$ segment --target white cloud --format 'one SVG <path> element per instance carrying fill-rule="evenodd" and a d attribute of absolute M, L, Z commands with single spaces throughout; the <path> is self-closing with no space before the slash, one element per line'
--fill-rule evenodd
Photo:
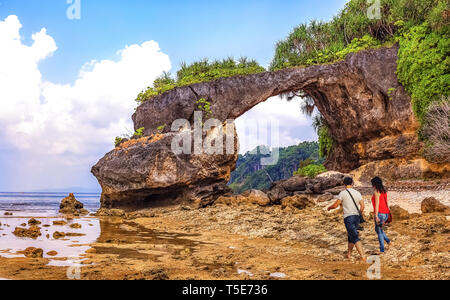
<path fill-rule="evenodd" d="M 160 50 L 158 43 L 152 40 L 139 45 L 128 46 L 118 52 L 119 61 L 103 60 L 87 62 L 80 70 L 78 78 L 74 84 L 62 85 L 46 81 L 42 77 L 38 64 L 53 54 L 58 49 L 55 41 L 47 32 L 45 28 L 32 35 L 32 46 L 23 45 L 20 30 L 22 26 L 17 16 L 12 15 L 0 22 L 0 142 L 3 148 L 13 148 L 28 155 L 21 155 L 31 161 L 35 159 L 53 161 L 57 159 L 69 167 L 75 162 L 91 164 L 97 161 L 99 153 L 105 153 L 113 148 L 114 137 L 122 134 L 132 127 L 131 116 L 136 106 L 134 100 L 139 92 L 145 88 L 160 74 L 171 69 L 170 58 Z M 53 170 L 56 174 L 62 170 Z"/>
<path fill-rule="evenodd" d="M 170 71 L 171 65 L 169 57 L 160 50 L 157 42 L 151 41 L 138 45 L 128 46 L 118 52 L 120 61 L 101 60 L 88 62 L 81 70 L 78 78 L 73 85 L 59 85 L 43 80 L 37 64 L 58 50 L 54 39 L 46 33 L 46 28 L 32 35 L 33 42 L 32 46 L 27 46 L 22 43 L 20 33 L 21 24 L 16 16 L 10 16 L 0 22 L 0 103 L 0 122 L 3 131 L 0 135 L 19 149 L 44 154 L 85 154 L 100 144 L 111 145 L 114 137 L 123 133 L 126 128 L 131 128 L 130 117 L 136 105 L 133 100 L 137 94 L 164 71 Z"/>

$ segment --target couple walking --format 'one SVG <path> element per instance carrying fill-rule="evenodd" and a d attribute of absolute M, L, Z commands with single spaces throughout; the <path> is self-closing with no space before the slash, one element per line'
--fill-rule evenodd
<path fill-rule="evenodd" d="M 366 262 L 366 257 L 360 240 L 358 231 L 361 223 L 365 222 L 363 216 L 365 205 L 361 194 L 352 187 L 354 183 L 352 178 L 348 177 L 344 179 L 344 185 L 346 186 L 346 190 L 341 192 L 337 201 L 327 210 L 333 210 L 342 205 L 344 212 L 344 221 L 348 236 L 348 251 L 346 256 L 349 260 L 351 258 L 352 252 L 355 247 L 359 253 L 362 261 Z M 385 253 L 385 242 L 388 246 L 392 243 L 382 228 L 388 221 L 390 214 L 390 212 L 387 201 L 387 191 L 379 177 L 376 177 L 371 181 L 374 191 L 372 198 L 372 203 L 374 210 L 374 214 L 375 230 L 378 236 L 380 247 L 380 254 Z"/>

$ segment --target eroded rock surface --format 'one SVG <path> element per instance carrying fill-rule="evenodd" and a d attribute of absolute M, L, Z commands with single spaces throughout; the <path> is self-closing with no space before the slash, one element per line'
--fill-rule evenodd
<path fill-rule="evenodd" d="M 79 202 L 75 197 L 73 193 L 70 193 L 68 197 L 62 199 L 59 212 L 62 214 L 86 215 L 89 213 L 84 207 L 83 203 Z"/>
<path fill-rule="evenodd" d="M 103 190 L 101 207 L 131 209 L 191 200 L 201 206 L 209 205 L 218 198 L 230 192 L 226 185 L 236 164 L 238 154 L 220 155 L 175 155 L 170 147 L 176 134 L 171 132 L 173 121 L 181 119 L 187 120 L 192 127 L 195 122 L 195 111 L 199 110 L 197 101 L 204 97 L 210 104 L 212 117 L 222 122 L 237 118 L 258 104 L 273 96 L 301 90 L 314 99 L 316 106 L 329 124 L 331 133 L 335 141 L 334 150 L 328 157 L 327 169 L 343 172 L 349 172 L 363 165 L 391 159 L 389 170 L 395 173 L 399 166 L 421 158 L 422 145 L 417 136 L 418 123 L 412 111 L 411 100 L 396 77 L 398 46 L 350 54 L 344 61 L 333 64 L 288 69 L 245 76 L 239 76 L 173 89 L 142 104 L 133 116 L 135 129 L 145 128 L 144 137 L 127 141 L 105 156 L 92 170 Z M 306 183 L 297 178 L 272 188 L 268 196 L 273 203 L 298 192 L 321 193 L 335 184 Z M 433 168 L 423 171 L 423 164 L 414 164 L 414 168 L 403 168 L 405 173 L 422 176 L 441 172 L 446 170 Z M 366 179 L 375 174 L 379 167 L 361 171 Z"/>

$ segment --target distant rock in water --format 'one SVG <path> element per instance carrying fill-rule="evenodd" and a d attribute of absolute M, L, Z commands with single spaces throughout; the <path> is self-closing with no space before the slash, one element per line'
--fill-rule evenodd
<path fill-rule="evenodd" d="M 79 202 L 75 197 L 73 193 L 70 193 L 68 197 L 65 198 L 61 201 L 59 213 L 63 214 L 82 215 L 86 215 L 90 213 L 84 208 L 84 207 L 83 203 Z"/>

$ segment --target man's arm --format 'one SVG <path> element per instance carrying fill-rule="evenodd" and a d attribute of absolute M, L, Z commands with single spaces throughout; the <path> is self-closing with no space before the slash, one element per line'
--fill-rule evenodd
<path fill-rule="evenodd" d="M 339 207 L 342 203 L 342 202 L 341 200 L 337 200 L 333 205 L 328 208 L 328 212 L 329 211 L 333 210 Z"/>
<path fill-rule="evenodd" d="M 360 210 L 363 215 L 364 213 L 365 207 L 365 203 L 363 198 L 360 202 Z"/>

